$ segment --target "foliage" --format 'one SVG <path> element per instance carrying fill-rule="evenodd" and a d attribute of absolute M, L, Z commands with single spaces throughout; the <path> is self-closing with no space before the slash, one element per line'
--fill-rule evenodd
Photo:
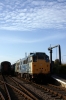
<path fill-rule="evenodd" d="M 55 62 L 53 68 L 53 73 L 56 74 L 62 74 L 66 75 L 66 64 L 63 64 L 59 65 L 58 62 Z M 57 59 L 56 61 L 58 61 Z"/>
<path fill-rule="evenodd" d="M 56 64 L 59 64 L 59 59 L 57 59 L 53 62 Z"/>

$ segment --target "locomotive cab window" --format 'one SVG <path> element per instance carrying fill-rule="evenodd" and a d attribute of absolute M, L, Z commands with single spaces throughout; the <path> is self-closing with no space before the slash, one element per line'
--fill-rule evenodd
<path fill-rule="evenodd" d="M 33 62 L 36 62 L 37 60 L 37 56 L 35 54 L 33 57 Z"/>
<path fill-rule="evenodd" d="M 45 54 L 46 53 L 36 53 L 37 59 L 38 59 L 44 60 L 45 56 L 44 58 Z"/>

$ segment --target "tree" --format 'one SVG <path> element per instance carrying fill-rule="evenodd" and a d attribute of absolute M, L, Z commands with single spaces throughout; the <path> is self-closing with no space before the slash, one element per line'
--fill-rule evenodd
<path fill-rule="evenodd" d="M 54 62 L 54 63 L 59 65 L 59 59 L 56 59 Z"/>

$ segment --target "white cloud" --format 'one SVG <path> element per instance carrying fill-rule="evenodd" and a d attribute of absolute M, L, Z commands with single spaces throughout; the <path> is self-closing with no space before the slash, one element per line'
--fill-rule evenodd
<path fill-rule="evenodd" d="M 23 31 L 36 29 L 38 28 L 42 29 L 51 28 L 60 28 L 58 29 L 65 28 L 66 30 L 66 2 L 57 2 L 62 0 L 60 0 L 51 2 L 49 2 L 49 0 L 46 1 L 42 0 L 41 1 L 37 0 L 36 1 L 34 0 L 27 0 L 25 1 L 21 0 L 19 1 L 15 0 L 10 1 L 8 0 L 6 3 L 6 0 L 5 1 L 5 3 L 1 2 L 0 5 L 0 29 L 13 30 L 19 30 Z"/>

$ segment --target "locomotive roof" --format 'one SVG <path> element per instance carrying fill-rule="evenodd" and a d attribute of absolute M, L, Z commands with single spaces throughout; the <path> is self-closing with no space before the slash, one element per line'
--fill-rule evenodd
<path fill-rule="evenodd" d="M 16 62 L 19 63 L 21 61 L 25 60 L 29 57 L 33 57 L 31 56 L 38 54 L 36 55 L 41 54 L 43 54 L 47 56 L 45 52 L 34 52 L 36 53 L 31 53 L 27 56 L 26 57 L 19 60 Z"/>

